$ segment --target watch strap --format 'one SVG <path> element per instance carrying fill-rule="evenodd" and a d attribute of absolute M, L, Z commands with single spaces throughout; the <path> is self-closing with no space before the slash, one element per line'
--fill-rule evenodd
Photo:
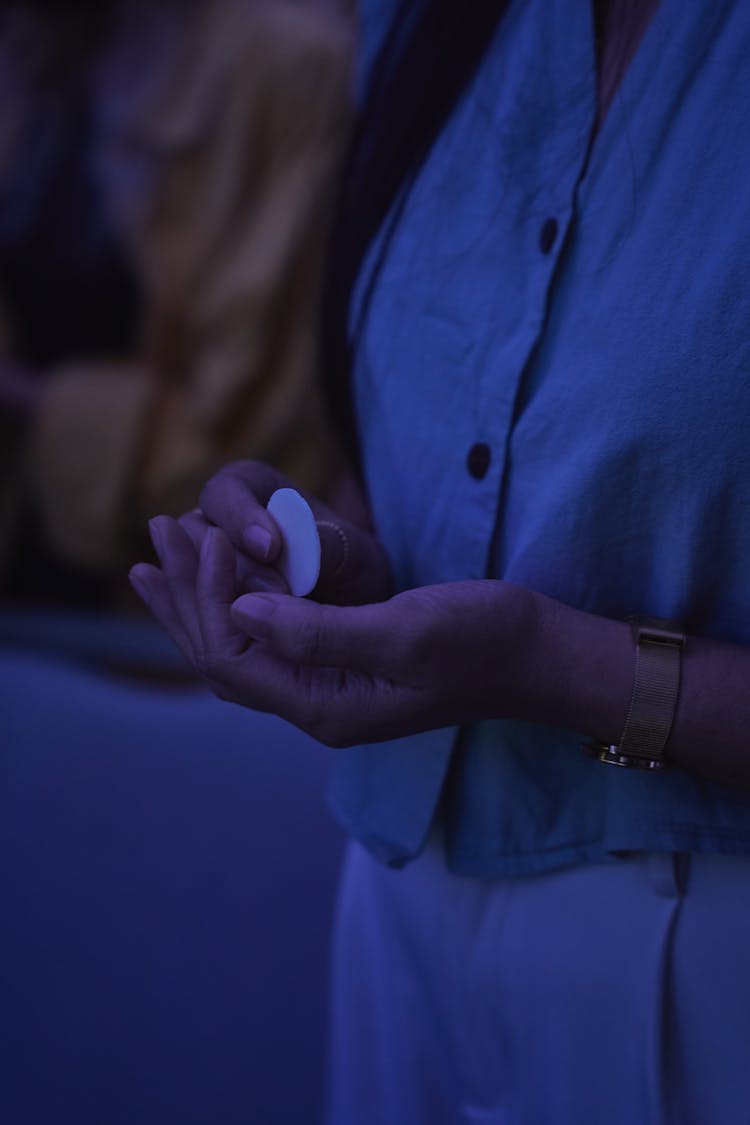
<path fill-rule="evenodd" d="M 681 651 L 685 642 L 685 635 L 673 622 L 652 618 L 632 618 L 631 622 L 636 648 L 636 657 L 633 687 L 628 713 L 619 746 L 620 753 L 644 758 L 661 759 L 672 728 L 679 690 L 681 666 Z"/>
<path fill-rule="evenodd" d="M 681 652 L 687 639 L 679 624 L 665 619 L 649 617 L 632 617 L 630 621 L 636 648 L 635 671 L 630 702 L 622 736 L 618 745 L 591 743 L 586 746 L 587 751 L 605 762 L 625 767 L 658 770 L 665 766 L 665 749 L 671 732 L 679 694 L 681 667 Z"/>

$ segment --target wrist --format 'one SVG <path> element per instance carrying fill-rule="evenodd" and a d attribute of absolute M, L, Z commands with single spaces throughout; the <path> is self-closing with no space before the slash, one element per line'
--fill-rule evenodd
<path fill-rule="evenodd" d="M 529 721 L 561 726 L 606 745 L 618 744 L 624 731 L 634 685 L 635 673 L 635 646 L 629 622 L 605 618 L 576 609 L 536 593 L 532 595 L 537 624 L 528 634 L 523 660 L 527 682 L 523 702 L 523 713 L 513 716 Z M 697 775 L 745 790 L 750 787 L 750 756 L 747 751 L 750 722 L 750 646 L 696 636 L 691 632 L 682 655 L 681 682 L 666 753 L 671 764 Z"/>
<path fill-rule="evenodd" d="M 633 685 L 625 725 L 619 740 L 615 743 L 592 740 L 583 744 L 584 751 L 605 763 L 627 768 L 663 770 L 668 762 L 666 748 L 672 730 L 680 688 L 682 655 L 686 640 L 682 627 L 674 621 L 642 615 L 629 618 L 634 646 L 634 672 Z"/>
<path fill-rule="evenodd" d="M 580 610 L 541 594 L 534 593 L 535 625 L 530 635 L 525 674 L 529 681 L 528 719 L 577 731 L 603 742 L 616 742 L 623 730 L 633 683 L 633 644 L 630 625 L 626 622 L 603 617 Z"/>

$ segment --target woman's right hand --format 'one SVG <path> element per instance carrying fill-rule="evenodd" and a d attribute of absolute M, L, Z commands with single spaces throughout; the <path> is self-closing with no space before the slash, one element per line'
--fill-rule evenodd
<path fill-rule="evenodd" d="M 385 600 L 392 592 L 389 566 L 385 551 L 364 514 L 353 518 L 341 515 L 322 501 L 301 489 L 296 489 L 309 504 L 317 522 L 321 543 L 321 568 L 319 580 L 311 596 L 316 600 L 330 604 L 355 605 Z M 224 531 L 239 554 L 258 564 L 272 568 L 280 555 L 282 543 L 278 527 L 266 508 L 270 496 L 279 488 L 296 486 L 278 470 L 262 462 L 244 460 L 228 464 L 205 484 L 200 497 L 200 508 L 206 520 Z"/>

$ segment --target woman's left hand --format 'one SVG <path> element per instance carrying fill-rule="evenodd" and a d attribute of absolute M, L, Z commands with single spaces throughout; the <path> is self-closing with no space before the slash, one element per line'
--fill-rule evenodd
<path fill-rule="evenodd" d="M 455 582 L 413 589 L 379 603 L 349 607 L 326 605 L 280 593 L 245 593 L 237 598 L 236 555 L 226 535 L 217 528 L 207 529 L 197 552 L 195 543 L 178 523 L 161 517 L 159 541 L 160 570 L 140 563 L 133 572 L 136 588 L 166 630 L 219 697 L 256 710 L 274 712 L 330 746 L 340 747 L 400 737 L 423 730 L 494 717 L 522 717 L 528 709 L 529 686 L 534 677 L 530 661 L 536 610 L 532 593 L 506 582 L 489 580 Z"/>

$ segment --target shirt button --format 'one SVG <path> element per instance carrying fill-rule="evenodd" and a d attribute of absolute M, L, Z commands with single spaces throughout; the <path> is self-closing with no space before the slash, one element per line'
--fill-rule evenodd
<path fill-rule="evenodd" d="M 549 217 L 543 224 L 540 231 L 539 244 L 542 253 L 547 254 L 552 248 L 556 240 L 558 231 L 558 222 L 554 217 Z"/>
<path fill-rule="evenodd" d="M 473 445 L 469 451 L 467 458 L 467 465 L 469 473 L 476 479 L 480 480 L 484 478 L 489 468 L 491 457 L 490 447 L 486 443 L 480 442 Z"/>

